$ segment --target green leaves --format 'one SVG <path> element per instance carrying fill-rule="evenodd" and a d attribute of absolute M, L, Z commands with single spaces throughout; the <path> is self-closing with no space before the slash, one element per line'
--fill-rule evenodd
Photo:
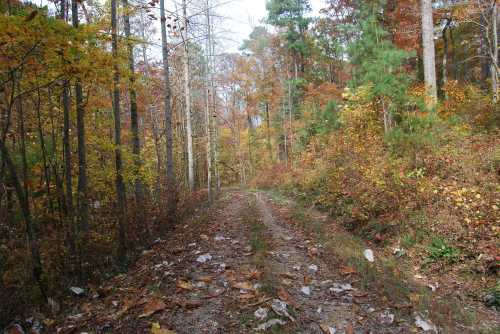
<path fill-rule="evenodd" d="M 457 262 L 459 257 L 459 253 L 458 249 L 449 246 L 441 239 L 436 238 L 432 242 L 427 249 L 429 254 L 428 258 L 428 262 L 434 262 L 444 260 L 449 263 L 453 263 Z"/>
<path fill-rule="evenodd" d="M 403 66 L 411 55 L 411 54 L 394 46 L 379 20 L 377 14 L 381 8 L 374 5 L 370 6 L 365 5 L 360 12 L 361 20 L 355 28 L 359 36 L 355 41 L 348 46 L 348 52 L 351 58 L 351 63 L 355 66 L 353 79 L 350 86 L 357 87 L 368 84 L 372 84 L 372 98 L 385 97 L 389 97 L 395 103 L 400 105 L 404 103 L 407 89 L 410 82 L 410 78 L 405 71 Z"/>
<path fill-rule="evenodd" d="M 267 22 L 272 25 L 283 28 L 287 28 L 285 35 L 287 43 L 287 48 L 302 55 L 305 55 L 308 49 L 305 39 L 305 33 L 312 19 L 305 15 L 312 10 L 308 0 L 269 0 L 266 5 L 268 12 Z"/>

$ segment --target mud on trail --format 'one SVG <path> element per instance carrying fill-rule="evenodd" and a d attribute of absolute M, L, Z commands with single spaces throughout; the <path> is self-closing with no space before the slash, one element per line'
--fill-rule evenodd
<path fill-rule="evenodd" d="M 51 329 L 59 333 L 251 333 L 259 332 L 280 333 L 423 333 L 423 326 L 428 325 L 428 332 L 434 332 L 433 324 L 423 319 L 420 327 L 414 324 L 414 315 L 383 307 L 376 293 L 362 290 L 355 272 L 342 272 L 340 264 L 320 244 L 308 237 L 298 227 L 285 223 L 277 209 L 264 194 L 236 190 L 224 193 L 212 209 L 199 211 L 192 219 L 177 227 L 168 240 L 158 240 L 151 250 L 146 251 L 128 273 L 117 276 L 98 288 L 89 290 L 86 297 L 72 306 L 66 316 L 53 323 Z"/>

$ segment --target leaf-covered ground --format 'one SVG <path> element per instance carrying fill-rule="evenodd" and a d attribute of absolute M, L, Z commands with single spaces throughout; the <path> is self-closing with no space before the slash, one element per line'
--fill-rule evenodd
<path fill-rule="evenodd" d="M 367 270 L 362 273 L 354 267 L 347 265 L 331 251 L 319 229 L 314 234 L 290 219 L 293 204 L 274 201 L 265 194 L 233 190 L 223 194 L 215 206 L 208 210 L 200 209 L 194 217 L 176 228 L 167 240 L 158 240 L 150 250 L 146 251 L 127 273 L 113 278 L 98 288 L 86 290 L 85 296 L 76 300 L 59 319 L 45 322 L 50 325 L 49 332 L 68 333 L 249 333 L 259 332 L 280 333 L 419 333 L 423 332 L 458 333 L 477 333 L 474 326 L 464 326 L 458 323 L 443 328 L 432 322 L 432 310 L 414 309 L 411 303 L 394 304 L 379 291 L 369 288 L 363 275 L 374 271 Z M 484 323 L 493 330 L 495 318 Z M 361 258 L 367 268 L 376 265 Z"/>

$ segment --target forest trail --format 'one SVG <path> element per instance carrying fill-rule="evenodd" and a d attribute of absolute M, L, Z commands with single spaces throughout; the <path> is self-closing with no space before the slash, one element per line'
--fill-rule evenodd
<path fill-rule="evenodd" d="M 415 326 L 412 312 L 406 314 L 384 307 L 374 292 L 364 291 L 356 274 L 345 270 L 320 243 L 308 237 L 306 233 L 282 219 L 278 205 L 264 194 L 231 189 L 224 193 L 213 208 L 199 210 L 190 221 L 178 226 L 167 240 L 158 240 L 151 250 L 146 251 L 128 273 L 113 278 L 103 286 L 93 289 L 71 309 L 71 314 L 53 324 L 53 329 L 59 333 L 249 333 L 261 332 L 284 333 L 418 333 L 423 331 Z"/>

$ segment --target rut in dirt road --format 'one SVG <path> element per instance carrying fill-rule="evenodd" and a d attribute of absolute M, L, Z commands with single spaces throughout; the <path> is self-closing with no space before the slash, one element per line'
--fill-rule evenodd
<path fill-rule="evenodd" d="M 369 302 L 365 293 L 356 289 L 354 284 L 348 281 L 337 272 L 338 268 L 329 267 L 322 259 L 325 254 L 321 246 L 306 238 L 303 233 L 293 230 L 275 218 L 271 209 L 266 202 L 266 198 L 261 194 L 257 194 L 257 206 L 267 230 L 266 236 L 272 241 L 273 247 L 269 255 L 269 263 L 275 276 L 282 278 L 277 289 L 286 295 L 290 296 L 297 313 L 297 321 L 289 324 L 293 332 L 314 333 L 405 333 L 405 327 L 395 324 L 394 312 L 388 309 L 377 311 Z M 354 301 L 358 297 L 363 297 L 364 302 Z"/>
<path fill-rule="evenodd" d="M 303 233 L 281 222 L 263 195 L 240 191 L 232 191 L 225 194 L 209 212 L 201 212 L 191 221 L 175 229 L 170 240 L 160 241 L 142 257 L 128 274 L 116 277 L 100 289 L 97 295 L 74 307 L 72 314 L 56 327 L 59 333 L 89 332 L 140 333 L 175 333 L 244 333 L 266 332 L 289 333 L 409 333 L 409 322 L 396 319 L 392 310 L 378 309 L 371 303 L 370 295 L 357 288 L 357 283 L 339 274 L 337 268 L 329 266 L 323 259 L 327 254 L 320 245 L 306 238 Z"/>

